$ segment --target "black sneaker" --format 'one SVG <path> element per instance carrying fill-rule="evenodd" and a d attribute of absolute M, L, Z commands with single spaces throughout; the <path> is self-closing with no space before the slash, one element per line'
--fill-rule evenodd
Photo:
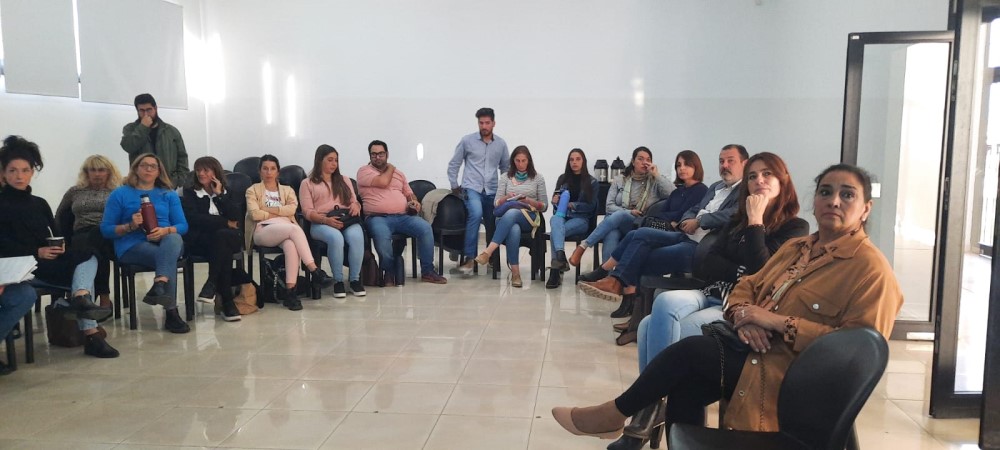
<path fill-rule="evenodd" d="M 113 311 L 109 308 L 101 308 L 98 304 L 94 303 L 90 294 L 75 296 L 69 300 L 70 307 L 66 309 L 64 316 L 69 319 L 89 319 L 97 321 L 102 321 L 106 320 L 113 315 Z"/>
<path fill-rule="evenodd" d="M 107 343 L 105 339 L 98 334 L 87 335 L 84 347 L 84 353 L 87 355 L 94 356 L 98 358 L 116 358 L 120 355 L 118 351 Z"/>
<path fill-rule="evenodd" d="M 241 321 L 241 315 L 234 301 L 230 300 L 222 303 L 220 315 L 224 321 L 230 322 Z"/>
<path fill-rule="evenodd" d="M 334 285 L 334 291 L 333 298 L 345 298 L 346 296 L 345 284 L 342 282 L 336 282 Z"/>
<path fill-rule="evenodd" d="M 366 292 L 363 284 L 360 280 L 350 281 L 350 287 L 353 295 L 361 297 L 362 296 L 366 296 Z"/>
<path fill-rule="evenodd" d="M 0 362 L 0 376 L 8 375 L 14 372 L 14 370 L 10 366 L 5 363 L 1 361 Z"/>
<path fill-rule="evenodd" d="M 553 266 L 550 270 L 549 276 L 545 284 L 545 289 L 555 289 L 561 287 L 561 282 L 562 274 L 560 270 L 554 267 Z"/>
<path fill-rule="evenodd" d="M 190 328 L 186 322 L 181 318 L 177 309 L 173 308 L 165 311 L 164 329 L 172 333 L 181 334 L 190 332 Z"/>
<path fill-rule="evenodd" d="M 212 281 L 206 281 L 199 293 L 197 299 L 199 302 L 208 303 L 214 303 L 216 295 L 216 287 Z"/>
<path fill-rule="evenodd" d="M 590 272 L 580 275 L 579 280 L 585 282 L 595 282 L 601 280 L 609 275 L 608 271 L 600 267 Z"/>
<path fill-rule="evenodd" d="M 169 302 L 170 298 L 168 294 L 166 281 L 155 281 L 153 285 L 145 295 L 142 301 L 147 304 L 152 305 L 159 305 L 164 306 Z"/>
<path fill-rule="evenodd" d="M 294 289 L 289 289 L 285 288 L 283 294 L 283 300 L 282 304 L 287 308 L 292 311 L 298 311 L 303 309 L 302 305 L 297 293 Z"/>
<path fill-rule="evenodd" d="M 330 275 L 328 275 L 322 268 L 318 268 L 311 273 L 313 286 L 318 286 L 321 288 L 328 288 L 335 283 L 333 279 Z"/>

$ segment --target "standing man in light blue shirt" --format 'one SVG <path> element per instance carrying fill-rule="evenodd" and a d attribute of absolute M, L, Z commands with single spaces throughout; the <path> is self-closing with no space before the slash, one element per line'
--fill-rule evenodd
<path fill-rule="evenodd" d="M 467 275 L 471 273 L 475 265 L 474 258 L 479 254 L 477 249 L 479 226 L 482 221 L 487 227 L 487 240 L 491 239 L 495 224 L 493 213 L 495 197 L 498 185 L 498 172 L 506 172 L 509 168 L 509 152 L 506 142 L 501 138 L 493 134 L 495 123 L 495 115 L 492 108 L 481 108 L 475 113 L 478 121 L 479 132 L 464 136 L 457 146 L 448 168 L 448 176 L 453 192 L 464 199 L 467 213 L 463 254 L 467 260 L 459 268 L 460 272 Z M 459 170 L 464 163 L 461 185 L 458 181 Z"/>

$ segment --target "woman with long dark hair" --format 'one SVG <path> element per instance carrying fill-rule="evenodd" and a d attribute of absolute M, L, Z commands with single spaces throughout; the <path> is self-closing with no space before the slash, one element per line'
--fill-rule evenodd
<path fill-rule="evenodd" d="M 631 159 L 622 176 L 612 181 L 606 202 L 606 216 L 597 227 L 582 243 L 569 262 L 573 265 L 579 265 L 583 250 L 603 242 L 601 262 L 606 261 L 618 246 L 621 239 L 632 229 L 637 218 L 643 216 L 648 207 L 662 198 L 667 198 L 674 189 L 674 185 L 668 177 L 660 172 L 653 162 L 653 154 L 647 147 L 641 146 L 633 150 Z M 600 279 L 581 276 L 581 280 L 595 281 Z"/>
<path fill-rule="evenodd" d="M 214 303 L 220 299 L 220 314 L 224 321 L 240 321 L 241 316 L 235 304 L 232 289 L 232 270 L 234 263 L 234 255 L 242 250 L 243 243 L 239 229 L 242 216 L 241 202 L 244 198 L 244 193 L 235 193 L 228 190 L 222 166 L 216 158 L 209 156 L 197 158 L 194 164 L 195 176 L 184 189 L 181 201 L 184 212 L 189 224 L 189 232 L 183 237 L 191 254 L 206 257 L 209 261 L 209 269 L 208 278 L 198 294 L 198 300 L 207 303 Z"/>
<path fill-rule="evenodd" d="M 564 249 L 566 236 L 580 234 L 586 232 L 591 218 L 596 214 L 599 188 L 597 180 L 589 174 L 586 155 L 580 148 L 574 148 L 569 152 L 564 172 L 557 180 L 552 200 L 552 205 L 559 205 L 563 194 L 569 196 L 566 212 L 555 211 L 550 221 L 550 236 L 552 255 L 550 276 L 546 281 L 546 288 L 554 289 L 560 286 L 562 273 L 569 270 L 569 265 Z"/>
<path fill-rule="evenodd" d="M 339 163 L 339 153 L 334 147 L 324 144 L 316 149 L 313 166 L 308 178 L 302 181 L 299 191 L 303 216 L 311 223 L 310 232 L 311 237 L 326 244 L 328 257 L 334 281 L 334 298 L 346 298 L 343 270 L 344 250 L 346 244 L 347 250 L 349 273 L 348 279 L 352 293 L 356 296 L 365 296 L 366 292 L 360 278 L 360 274 L 363 257 L 364 234 L 359 220 L 347 225 L 343 222 L 360 216 L 361 208 L 351 182 L 341 174 Z M 347 215 L 329 214 L 332 212 L 342 212 Z"/>

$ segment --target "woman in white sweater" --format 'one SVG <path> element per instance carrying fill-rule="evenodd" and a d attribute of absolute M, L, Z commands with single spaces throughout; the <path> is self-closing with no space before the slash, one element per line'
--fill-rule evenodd
<path fill-rule="evenodd" d="M 487 265 L 492 254 L 503 242 L 507 247 L 507 258 L 511 273 L 511 286 L 520 288 L 522 284 L 519 269 L 519 246 L 522 232 L 535 229 L 540 224 L 540 214 L 547 209 L 547 197 L 544 177 L 535 170 L 529 149 L 522 145 L 514 149 L 510 157 L 510 167 L 506 177 L 501 177 L 496 195 L 495 207 L 499 208 L 503 205 L 503 210 L 494 210 L 497 217 L 497 226 L 491 242 L 475 260 L 482 265 Z"/>

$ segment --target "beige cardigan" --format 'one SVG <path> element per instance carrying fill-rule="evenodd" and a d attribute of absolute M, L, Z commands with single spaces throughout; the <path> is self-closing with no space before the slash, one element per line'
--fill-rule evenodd
<path fill-rule="evenodd" d="M 245 194 L 247 207 L 247 212 L 244 231 L 245 237 L 245 247 L 248 253 L 248 257 L 253 256 L 249 254 L 252 248 L 253 236 L 257 223 L 276 217 L 283 217 L 288 219 L 292 223 L 298 223 L 293 219 L 298 207 L 298 201 L 294 191 L 291 187 L 284 185 L 279 185 L 279 196 L 283 206 L 279 207 L 279 215 L 273 215 L 261 209 L 261 205 L 264 203 L 265 195 L 265 188 L 263 182 L 254 184 L 248 188 Z"/>

